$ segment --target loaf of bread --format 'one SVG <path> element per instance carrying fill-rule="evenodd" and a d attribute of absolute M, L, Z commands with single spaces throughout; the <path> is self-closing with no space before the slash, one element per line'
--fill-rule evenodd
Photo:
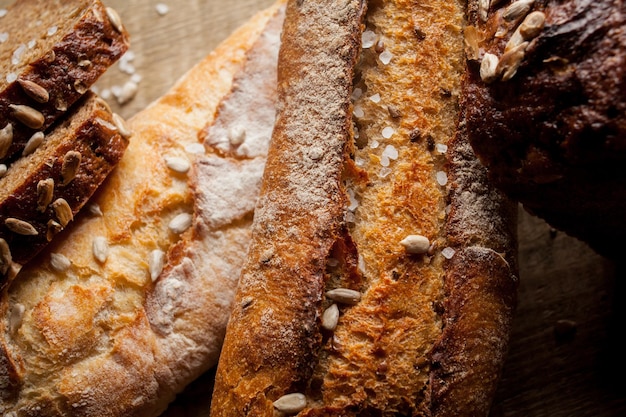
<path fill-rule="evenodd" d="M 5 280 L 13 277 L 20 267 L 30 260 L 52 240 L 54 236 L 67 226 L 117 164 L 125 151 L 130 133 L 124 121 L 118 116 L 113 114 L 106 103 L 92 92 L 87 92 L 54 129 L 44 134 L 34 135 L 25 149 L 21 158 L 17 159 L 0 179 L 0 248 L 0 286 L 4 286 Z"/>
<path fill-rule="evenodd" d="M 373 1 L 351 0 L 314 2 L 290 0 L 287 9 L 278 66 L 278 111 L 252 230 L 250 249 L 242 272 L 216 374 L 211 416 L 306 416 L 487 416 L 507 349 L 508 336 L 516 300 L 517 274 L 515 232 L 515 205 L 492 187 L 467 140 L 467 130 L 458 104 L 464 67 L 463 2 L 425 1 Z"/>
<path fill-rule="evenodd" d="M 234 291 L 250 239 L 250 227 L 275 113 L 275 71 L 282 20 L 281 3 L 259 14 L 179 80 L 167 94 L 127 121 L 134 135 L 122 159 L 89 204 L 64 231 L 5 288 L 0 299 L 0 414 L 4 416 L 93 416 L 101 417 L 158 416 L 186 384 L 216 364 Z M 233 152 L 217 149 L 225 131 Z M 255 74 L 266 74 L 261 80 Z"/>
<path fill-rule="evenodd" d="M 129 46 L 129 38 L 116 11 L 106 7 L 98 0 L 18 0 L 6 9 L 6 13 L 0 19 L 0 34 L 4 40 L 0 44 L 0 62 L 2 67 L 0 82 L 0 164 L 8 165 L 20 155 L 33 134 L 45 131 L 76 102 L 105 71 L 126 52 Z"/>
<path fill-rule="evenodd" d="M 467 110 L 467 122 L 470 141 L 480 159 L 488 168 L 491 180 L 512 198 L 521 202 L 528 211 L 545 219 L 553 226 L 585 241 L 602 254 L 616 256 L 622 252 L 626 223 L 622 220 L 626 206 L 626 172 L 622 165 L 626 159 L 626 12 L 623 2 L 610 0 L 560 1 L 517 0 L 497 3 L 487 8 L 482 1 L 469 1 L 468 30 L 468 78 L 464 84 L 463 105 Z"/>

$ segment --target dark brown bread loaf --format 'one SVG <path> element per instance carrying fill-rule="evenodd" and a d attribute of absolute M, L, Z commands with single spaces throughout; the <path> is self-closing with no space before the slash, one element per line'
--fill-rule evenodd
<path fill-rule="evenodd" d="M 481 1 L 469 1 L 468 44 L 469 74 L 464 86 L 462 106 L 467 109 L 467 122 L 470 141 L 481 161 L 488 167 L 490 178 L 511 197 L 519 201 L 531 212 L 547 220 L 551 225 L 587 242 L 601 253 L 614 256 L 622 252 L 626 225 L 623 214 L 626 210 L 626 85 L 626 3 L 614 0 L 592 0 L 540 1 L 519 0 L 494 3 L 491 7 L 481 6 Z"/>
<path fill-rule="evenodd" d="M 255 213 L 250 250 L 241 277 L 218 366 L 211 416 L 378 416 L 382 415 L 481 416 L 488 412 L 506 350 L 517 286 L 514 205 L 492 188 L 469 145 L 458 105 L 461 78 L 464 73 L 463 36 L 464 8 L 462 2 L 369 1 L 351 0 L 314 2 L 293 0 L 288 5 L 279 58 L 279 106 L 260 197 Z"/>
<path fill-rule="evenodd" d="M 129 39 L 117 13 L 112 8 L 107 8 L 98 0 L 18 0 L 6 9 L 6 14 L 0 18 L 0 31 L 5 39 L 0 44 L 0 163 L 7 165 L 20 156 L 27 142 L 34 133 L 45 131 L 76 102 L 105 71 L 127 51 L 129 44 Z"/>
<path fill-rule="evenodd" d="M 47 134 L 39 136 L 41 144 L 31 141 L 29 153 L 11 164 L 4 176 L 0 177 L 0 245 L 2 249 L 0 260 L 0 278 L 2 282 L 33 257 L 52 240 L 55 235 L 66 227 L 117 164 L 126 149 L 130 133 L 124 122 L 119 116 L 112 114 L 107 104 L 92 92 L 87 92 L 83 98 L 69 111 L 64 119 Z"/>

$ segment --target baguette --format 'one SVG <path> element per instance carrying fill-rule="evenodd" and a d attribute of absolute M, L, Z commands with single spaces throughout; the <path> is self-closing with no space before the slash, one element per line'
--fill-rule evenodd
<path fill-rule="evenodd" d="M 218 366 L 211 408 L 211 416 L 327 416 L 386 415 L 467 416 L 487 415 L 507 349 L 509 332 L 516 301 L 517 275 L 514 204 L 491 187 L 468 142 L 459 96 L 464 68 L 463 46 L 464 2 L 371 1 L 352 0 L 311 2 L 294 0 L 288 3 L 279 57 L 278 112 L 252 228 L 252 240 L 236 294 Z"/>
<path fill-rule="evenodd" d="M 88 92 L 68 113 L 66 118 L 43 138 L 40 145 L 13 163 L 4 176 L 0 178 L 0 244 L 3 248 L 0 263 L 0 286 L 4 286 L 5 280 L 13 277 L 20 267 L 30 260 L 48 244 L 56 234 L 63 230 L 94 193 L 120 160 L 127 146 L 130 133 L 123 120 L 111 112 L 107 104 L 92 92 Z"/>
<path fill-rule="evenodd" d="M 104 72 L 126 52 L 129 46 L 129 37 L 116 12 L 112 8 L 107 8 L 98 0 L 18 0 L 6 9 L 6 14 L 0 18 L 0 31 L 4 41 L 0 43 L 0 61 L 2 65 L 0 86 L 0 164 L 9 165 L 20 156 L 26 144 L 35 132 L 44 132 L 76 102 Z"/>
<path fill-rule="evenodd" d="M 276 59 L 282 22 L 282 2 L 258 14 L 179 80 L 168 93 L 127 121 L 134 137 L 119 164 L 95 196 L 90 210 L 86 210 L 5 288 L 0 299 L 0 414 L 7 416 L 158 416 L 187 384 L 208 369 L 215 366 L 239 272 L 248 246 L 253 212 L 274 118 Z M 218 132 L 206 126 L 233 117 L 232 126 L 249 134 L 233 136 L 232 149 L 249 149 L 245 156 L 224 153 L 210 143 Z M 258 84 L 248 76 L 264 73 L 268 82 Z M 258 118 L 245 119 L 254 109 L 266 109 Z M 244 102 L 238 113 L 227 108 Z"/>

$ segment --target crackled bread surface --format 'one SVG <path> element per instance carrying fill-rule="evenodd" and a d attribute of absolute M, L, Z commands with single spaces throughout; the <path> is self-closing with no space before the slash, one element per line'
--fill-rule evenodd
<path fill-rule="evenodd" d="M 487 413 L 504 358 L 515 300 L 516 282 L 514 214 L 511 203 L 492 188 L 468 144 L 459 99 L 464 70 L 463 41 L 464 10 L 462 2 L 355 1 L 289 2 L 279 64 L 279 110 L 253 226 L 251 250 L 243 271 L 218 368 L 211 415 L 223 416 L 295 414 L 303 416 L 350 415 L 376 415 L 473 416 Z"/>
<path fill-rule="evenodd" d="M 10 416 L 158 416 L 186 385 L 216 363 L 237 279 L 249 242 L 251 221 L 272 126 L 276 83 L 259 84 L 248 80 L 250 74 L 275 72 L 282 18 L 280 3 L 260 13 L 179 80 L 169 92 L 127 122 L 133 138 L 117 168 L 91 202 L 62 234 L 5 288 L 0 299 L 0 414 Z M 253 131 L 251 135 L 232 135 L 232 152 L 225 154 L 200 132 L 220 117 L 228 117 L 238 132 Z M 223 109 L 238 103 L 261 109 L 266 121 L 251 122 Z M 235 152 L 240 147 L 257 150 L 240 155 Z"/>

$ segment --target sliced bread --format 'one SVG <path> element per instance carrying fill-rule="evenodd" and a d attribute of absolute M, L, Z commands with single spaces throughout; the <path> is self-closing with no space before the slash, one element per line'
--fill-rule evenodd
<path fill-rule="evenodd" d="M 0 66 L 0 164 L 8 165 L 21 155 L 29 139 L 37 132 L 44 132 L 77 101 L 106 70 L 127 51 L 130 39 L 116 11 L 106 7 L 98 0 L 18 0 L 6 9 L 6 13 L 0 19 Z"/>

